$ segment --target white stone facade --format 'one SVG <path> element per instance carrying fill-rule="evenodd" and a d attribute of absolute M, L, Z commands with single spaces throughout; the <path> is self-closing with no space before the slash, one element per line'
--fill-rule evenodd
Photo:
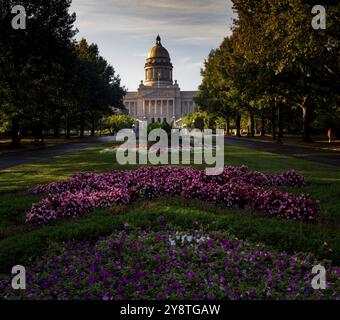
<path fill-rule="evenodd" d="M 195 91 L 181 91 L 176 80 L 173 84 L 172 75 L 173 67 L 170 60 L 170 57 L 167 51 L 161 44 L 160 36 L 157 36 L 156 45 L 150 50 L 145 67 L 145 80 L 141 82 L 137 92 L 128 92 L 124 99 L 124 104 L 129 114 L 139 120 L 151 122 L 158 121 L 171 123 L 196 110 L 196 106 L 193 99 L 197 92 Z"/>

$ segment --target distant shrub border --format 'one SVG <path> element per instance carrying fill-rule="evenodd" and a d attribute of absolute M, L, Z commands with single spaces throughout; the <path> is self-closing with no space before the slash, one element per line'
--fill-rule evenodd
<path fill-rule="evenodd" d="M 144 167 L 134 170 L 123 170 L 100 174 L 89 173 L 79 174 L 69 179 L 46 185 L 38 185 L 31 191 L 35 194 L 46 193 L 47 197 L 32 206 L 26 217 L 26 222 L 42 224 L 60 218 L 81 216 L 97 208 L 109 207 L 115 204 L 126 205 L 139 198 L 150 199 L 162 196 L 182 196 L 186 198 L 198 199 L 224 205 L 229 208 L 251 208 L 259 211 L 269 216 L 296 221 L 316 222 L 318 215 L 318 201 L 314 201 L 303 195 L 296 195 L 276 190 L 271 188 L 280 186 L 301 187 L 306 184 L 303 176 L 292 170 L 278 175 L 266 175 L 260 172 L 251 171 L 245 166 L 239 167 L 226 167 L 220 176 L 207 176 L 204 171 L 190 167 L 181 168 L 167 167 Z"/>

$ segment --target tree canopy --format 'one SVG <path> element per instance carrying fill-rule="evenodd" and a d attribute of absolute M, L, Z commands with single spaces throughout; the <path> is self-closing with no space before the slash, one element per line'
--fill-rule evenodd
<path fill-rule="evenodd" d="M 226 37 L 220 47 L 211 52 L 202 71 L 203 79 L 196 101 L 202 109 L 228 117 L 246 115 L 250 117 L 251 126 L 250 133 L 253 134 L 254 116 L 261 117 L 264 126 L 264 119 L 269 119 L 272 124 L 272 132 L 277 126 L 281 135 L 283 123 L 282 115 L 295 113 L 296 108 L 301 110 L 301 126 L 304 140 L 310 142 L 311 126 L 322 123 L 317 121 L 325 113 L 333 112 L 339 123 L 339 113 L 340 61 L 339 38 L 340 32 L 338 23 L 340 15 L 340 4 L 332 1 L 326 1 L 327 24 L 325 29 L 314 29 L 312 25 L 314 1 L 292 0 L 233 0 L 234 8 L 237 15 L 232 28 L 233 32 L 232 36 Z"/>
<path fill-rule="evenodd" d="M 71 128 L 78 128 L 82 137 L 86 126 L 90 127 L 92 132 L 100 119 L 105 115 L 112 113 L 112 107 L 123 108 L 122 100 L 126 90 L 120 86 L 120 77 L 115 74 L 115 70 L 99 53 L 97 45 L 87 43 L 85 39 L 77 43 L 74 37 L 78 31 L 73 27 L 77 16 L 69 11 L 72 0 L 23 0 L 19 2 L 26 10 L 26 29 L 13 29 L 11 20 L 16 16 L 11 12 L 17 1 L 11 0 L 1 0 L 0 13 L 0 86 L 0 114 L 4 122 L 5 118 L 11 131 L 13 145 L 19 144 L 19 132 L 30 131 L 33 135 L 42 136 L 43 130 L 53 129 L 56 136 L 62 126 L 69 136 Z"/>

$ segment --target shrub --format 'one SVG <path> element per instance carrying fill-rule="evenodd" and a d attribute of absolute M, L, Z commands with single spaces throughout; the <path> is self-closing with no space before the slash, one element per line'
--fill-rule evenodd
<path fill-rule="evenodd" d="M 116 133 L 120 130 L 122 129 L 126 129 L 131 128 L 135 121 L 133 118 L 127 115 L 122 114 L 120 115 L 113 115 L 106 118 L 104 125 L 105 126 L 110 129 L 112 133 Z"/>
<path fill-rule="evenodd" d="M 150 123 L 147 128 L 148 133 L 155 129 L 162 129 L 166 131 L 169 136 L 171 133 L 171 129 L 172 129 L 171 125 L 166 122 L 153 122 L 155 123 Z"/>

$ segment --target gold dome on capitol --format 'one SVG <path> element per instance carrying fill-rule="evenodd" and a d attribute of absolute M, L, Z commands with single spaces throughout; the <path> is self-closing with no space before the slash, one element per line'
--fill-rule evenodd
<path fill-rule="evenodd" d="M 163 47 L 161 43 L 161 39 L 159 35 L 158 35 L 156 39 L 156 45 L 150 49 L 150 51 L 147 58 L 148 60 L 151 59 L 155 59 L 159 58 L 168 59 L 170 60 L 170 56 L 166 48 Z"/>
<path fill-rule="evenodd" d="M 170 58 L 169 52 L 162 46 L 159 34 L 156 39 L 156 44 L 150 51 L 146 60 L 145 68 L 145 79 L 144 84 L 147 86 L 156 86 L 161 87 L 168 86 L 173 84 L 172 77 L 172 73 L 173 67 Z"/>

